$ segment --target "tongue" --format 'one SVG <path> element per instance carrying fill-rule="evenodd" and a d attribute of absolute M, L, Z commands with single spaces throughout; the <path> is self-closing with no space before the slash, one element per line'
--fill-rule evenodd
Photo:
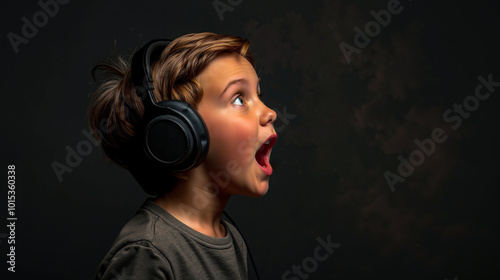
<path fill-rule="evenodd" d="M 264 167 L 267 166 L 267 159 L 265 146 L 262 146 L 257 152 L 255 157 L 258 164 Z"/>

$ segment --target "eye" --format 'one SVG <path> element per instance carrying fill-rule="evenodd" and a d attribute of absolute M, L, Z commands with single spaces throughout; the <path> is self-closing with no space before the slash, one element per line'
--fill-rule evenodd
<path fill-rule="evenodd" d="M 239 95 L 233 100 L 232 104 L 233 104 L 237 105 L 242 106 L 246 105 L 246 101 L 244 99 L 241 95 Z"/>

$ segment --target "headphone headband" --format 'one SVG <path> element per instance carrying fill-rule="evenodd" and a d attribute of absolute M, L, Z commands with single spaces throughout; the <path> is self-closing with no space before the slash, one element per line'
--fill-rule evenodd
<path fill-rule="evenodd" d="M 154 90 L 154 86 L 151 67 L 152 61 L 156 60 L 160 57 L 161 53 L 170 42 L 171 44 L 171 40 L 157 39 L 149 42 L 139 49 L 133 56 L 131 66 L 131 78 L 136 90 L 136 94 L 140 97 L 146 109 L 147 108 L 156 107 L 157 103 L 155 100 L 153 92 Z"/>
<path fill-rule="evenodd" d="M 154 96 L 154 85 L 151 66 L 153 61 L 157 60 L 171 40 L 160 39 L 148 42 L 134 54 L 131 64 L 131 77 L 136 93 L 141 99 L 145 110 L 143 119 L 138 127 L 144 152 L 150 160 L 167 168 L 171 171 L 184 171 L 199 165 L 207 155 L 209 144 L 208 130 L 200 115 L 188 103 L 178 100 L 166 100 L 157 103 Z"/>

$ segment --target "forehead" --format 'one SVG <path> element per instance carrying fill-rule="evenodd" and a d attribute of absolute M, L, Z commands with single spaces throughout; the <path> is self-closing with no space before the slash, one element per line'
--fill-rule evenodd
<path fill-rule="evenodd" d="M 202 87 L 223 87 L 232 80 L 237 79 L 246 79 L 250 83 L 256 83 L 258 79 L 257 75 L 252 65 L 247 59 L 236 53 L 226 53 L 218 56 L 195 78 L 201 83 Z"/>

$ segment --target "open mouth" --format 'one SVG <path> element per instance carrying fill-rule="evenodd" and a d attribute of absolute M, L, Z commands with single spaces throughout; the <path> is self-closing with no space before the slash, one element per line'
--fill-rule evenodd
<path fill-rule="evenodd" d="M 272 174 L 272 168 L 269 162 L 269 156 L 273 146 L 277 139 L 277 134 L 272 134 L 262 145 L 256 153 L 255 158 L 260 167 L 264 172 L 265 174 L 270 175 Z"/>

